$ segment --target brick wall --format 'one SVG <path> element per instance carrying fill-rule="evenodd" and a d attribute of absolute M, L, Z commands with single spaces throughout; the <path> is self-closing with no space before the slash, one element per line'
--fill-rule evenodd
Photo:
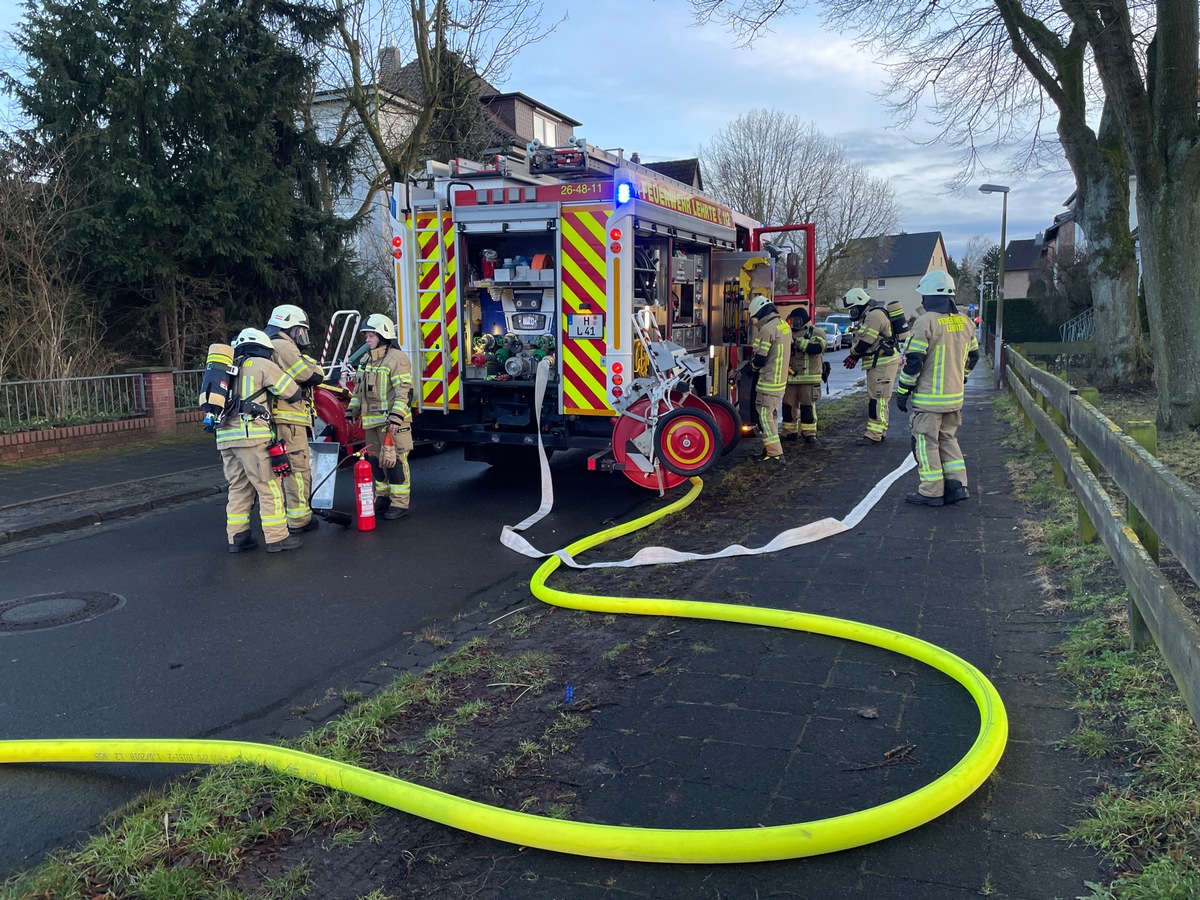
<path fill-rule="evenodd" d="M 143 417 L 116 421 L 0 435 L 0 463 L 51 457 L 61 457 L 69 454 L 151 440 L 161 436 L 152 418 Z"/>
<path fill-rule="evenodd" d="M 147 415 L 124 420 L 45 429 L 0 435 L 0 464 L 35 459 L 66 456 L 70 454 L 153 440 L 173 437 L 179 432 L 194 428 L 204 418 L 199 410 L 177 413 L 175 407 L 173 374 L 168 370 L 147 370 L 142 373 L 145 380 Z"/>

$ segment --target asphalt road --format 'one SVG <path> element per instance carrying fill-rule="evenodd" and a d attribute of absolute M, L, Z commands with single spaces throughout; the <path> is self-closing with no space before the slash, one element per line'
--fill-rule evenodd
<path fill-rule="evenodd" d="M 538 508 L 537 480 L 512 481 L 477 463 L 466 463 L 454 449 L 440 456 L 414 458 L 414 508 L 408 520 L 382 523 L 370 534 L 322 525 L 297 553 L 229 555 L 226 551 L 221 496 L 161 511 L 0 558 L 1 600 L 72 591 L 112 592 L 124 603 L 89 622 L 0 635 L 0 738 L 130 737 L 210 737 L 262 740 L 293 706 L 311 704 L 330 688 L 341 689 L 381 662 L 404 652 L 421 626 L 475 606 L 480 591 L 523 591 L 537 564 L 500 546 L 501 525 L 516 523 Z M 179 774 L 179 768 L 160 766 L 53 765 L 5 768 L 0 789 L 0 878 L 35 864 L 48 849 L 69 845 L 97 826 L 104 816 L 145 788 Z M 601 527 L 606 519 L 625 516 L 655 496 L 618 476 L 586 472 L 584 452 L 574 451 L 553 457 L 556 509 L 528 535 L 534 544 L 550 551 Z"/>

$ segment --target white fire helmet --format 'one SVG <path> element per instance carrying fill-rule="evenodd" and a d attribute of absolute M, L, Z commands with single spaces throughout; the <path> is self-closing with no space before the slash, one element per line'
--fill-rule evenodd
<path fill-rule="evenodd" d="M 923 296 L 954 296 L 956 291 L 954 279 L 947 272 L 940 270 L 931 270 L 924 275 L 916 288 L 916 293 Z"/>
<path fill-rule="evenodd" d="M 246 345 L 256 345 L 268 350 L 273 350 L 273 345 L 269 336 L 259 329 L 251 328 L 244 328 L 233 341 L 231 346 L 235 351 Z"/>
<path fill-rule="evenodd" d="M 844 308 L 849 309 L 856 307 L 868 305 L 872 299 L 868 293 L 863 288 L 855 287 L 846 292 L 843 298 L 843 304 Z"/>
<path fill-rule="evenodd" d="M 299 347 L 303 348 L 309 346 L 309 321 L 307 315 L 296 305 L 284 304 L 274 308 L 266 325 L 276 327 L 282 332 L 287 332 Z"/>
<path fill-rule="evenodd" d="M 367 319 L 365 323 L 360 329 L 360 331 L 367 332 L 374 332 L 382 338 L 393 342 L 396 338 L 396 332 L 395 327 L 391 319 L 382 314 L 372 314 Z"/>
<path fill-rule="evenodd" d="M 297 326 L 309 328 L 309 321 L 307 316 L 298 306 L 287 304 L 275 306 L 266 325 L 277 327 L 284 330 Z"/>
<path fill-rule="evenodd" d="M 761 293 L 757 293 L 751 297 L 748 309 L 751 318 L 756 318 L 763 309 L 772 303 L 771 299 L 767 296 Z"/>

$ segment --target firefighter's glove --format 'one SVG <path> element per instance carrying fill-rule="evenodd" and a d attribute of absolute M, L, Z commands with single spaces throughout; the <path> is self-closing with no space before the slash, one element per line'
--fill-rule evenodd
<path fill-rule="evenodd" d="M 292 468 L 288 457 L 286 442 L 278 440 L 268 446 L 267 450 L 273 472 L 277 477 L 286 478 L 292 474 Z"/>
<path fill-rule="evenodd" d="M 902 412 L 907 413 L 910 394 L 907 392 L 897 392 L 895 396 L 897 408 Z"/>
<path fill-rule="evenodd" d="M 386 470 L 390 470 L 396 466 L 398 459 L 397 449 L 390 433 L 386 433 L 384 437 L 379 457 L 379 461 L 380 467 Z"/>
<path fill-rule="evenodd" d="M 859 361 L 859 357 L 852 355 L 848 355 L 843 361 L 843 367 L 849 370 L 854 369 Z"/>

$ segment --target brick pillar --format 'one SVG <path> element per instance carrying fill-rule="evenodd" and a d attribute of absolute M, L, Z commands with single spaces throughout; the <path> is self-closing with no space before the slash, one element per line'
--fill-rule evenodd
<path fill-rule="evenodd" d="M 142 373 L 146 392 L 147 415 L 153 420 L 155 437 L 174 437 L 176 433 L 174 378 L 172 370 L 155 368 L 136 370 Z"/>

